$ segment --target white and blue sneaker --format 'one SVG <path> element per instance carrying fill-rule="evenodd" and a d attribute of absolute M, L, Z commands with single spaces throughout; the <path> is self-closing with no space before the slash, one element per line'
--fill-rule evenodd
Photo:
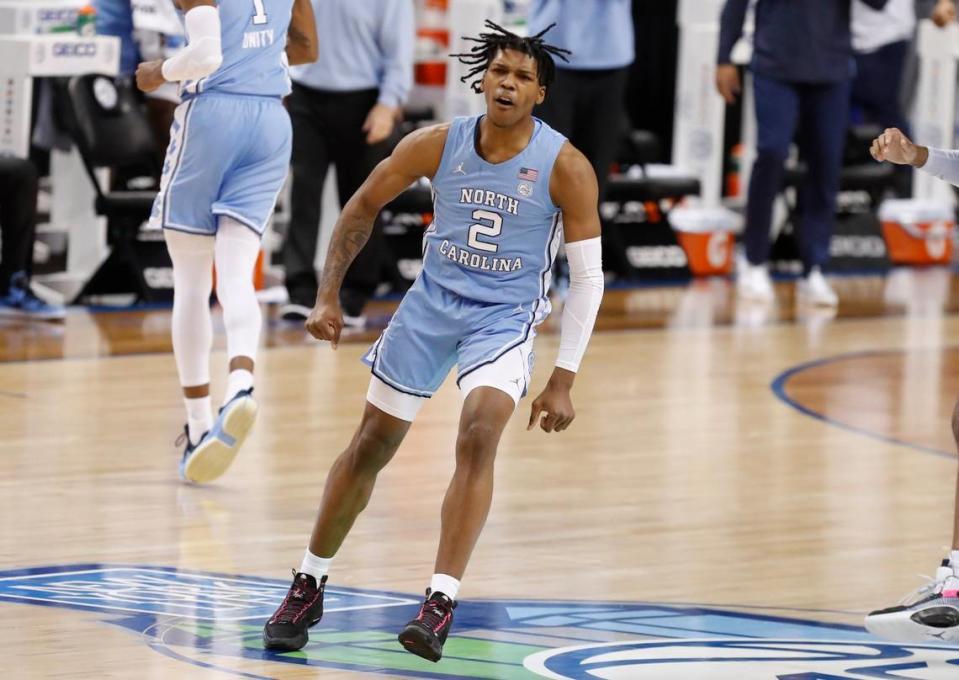
<path fill-rule="evenodd" d="M 186 478 L 184 471 L 186 462 L 191 459 L 198 447 L 200 447 L 208 437 L 209 432 L 204 433 L 196 444 L 191 443 L 188 424 L 183 426 L 183 432 L 179 435 L 175 441 L 175 446 L 185 446 L 178 468 L 181 480 L 186 481 L 191 481 Z"/>
<path fill-rule="evenodd" d="M 217 479 L 227 470 L 246 439 L 255 421 L 258 409 L 257 403 L 252 397 L 252 388 L 239 392 L 225 405 L 220 410 L 212 429 L 203 435 L 195 445 L 190 443 L 188 435 L 185 450 L 179 466 L 180 476 L 184 481 L 195 483 L 206 483 Z"/>
<path fill-rule="evenodd" d="M 7 293 L 0 296 L 0 316 L 43 321 L 61 322 L 65 319 L 66 311 L 64 307 L 47 303 L 36 295 L 30 287 L 28 276 L 23 272 L 18 272 L 11 277 Z"/>
<path fill-rule="evenodd" d="M 895 641 L 918 643 L 942 641 L 955 643 L 959 641 L 959 570 L 952 566 L 948 560 L 944 560 L 933 578 L 925 585 L 902 600 L 898 606 L 872 612 L 865 617 L 865 626 L 868 631 L 879 638 Z"/>

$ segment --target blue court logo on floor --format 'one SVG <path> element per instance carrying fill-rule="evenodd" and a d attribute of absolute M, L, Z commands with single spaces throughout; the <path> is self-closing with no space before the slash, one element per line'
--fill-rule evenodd
<path fill-rule="evenodd" d="M 396 633 L 416 613 L 421 596 L 329 586 L 323 621 L 310 631 L 310 644 L 296 653 L 273 653 L 262 649 L 261 628 L 286 593 L 290 581 L 192 571 L 161 567 L 87 564 L 0 572 L 0 606 L 37 605 L 89 612 L 102 622 L 134 630 L 154 651 L 197 666 L 248 678 L 264 678 L 264 662 L 344 669 L 366 674 L 454 679 L 475 678 L 506 680 L 545 678 L 580 680 L 714 680 L 931 680 L 959 678 L 959 646 L 886 644 L 871 637 L 861 628 L 799 618 L 766 616 L 730 610 L 684 605 L 558 601 L 464 600 L 457 609 L 453 632 L 437 665 L 408 654 L 396 641 Z"/>

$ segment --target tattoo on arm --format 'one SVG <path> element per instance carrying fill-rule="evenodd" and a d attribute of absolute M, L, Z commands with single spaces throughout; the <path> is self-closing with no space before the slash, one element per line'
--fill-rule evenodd
<path fill-rule="evenodd" d="M 319 288 L 319 296 L 338 293 L 346 273 L 356 256 L 362 249 L 366 243 L 371 233 L 375 216 L 364 215 L 353 211 L 346 211 L 342 215 L 335 228 L 327 255 Z"/>
<path fill-rule="evenodd" d="M 345 206 L 336 223 L 325 262 L 318 292 L 318 298 L 329 299 L 338 294 L 348 268 L 369 239 L 376 219 L 383 207 L 420 177 L 433 177 L 440 160 L 448 126 L 434 126 L 416 131 L 404 138 L 390 156 L 378 165 Z"/>

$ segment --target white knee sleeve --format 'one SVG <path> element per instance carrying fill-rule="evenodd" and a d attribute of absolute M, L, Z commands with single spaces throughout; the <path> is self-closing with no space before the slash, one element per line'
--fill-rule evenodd
<path fill-rule="evenodd" d="M 169 230 L 163 232 L 173 265 L 174 281 L 174 299 L 172 319 L 172 340 L 181 386 L 205 385 L 210 381 L 209 358 L 212 345 L 212 325 L 209 302 L 212 285 L 212 267 L 214 255 L 213 238 Z"/>
<path fill-rule="evenodd" d="M 230 358 L 244 356 L 255 360 L 262 320 L 262 315 L 256 296 L 253 281 L 254 268 L 260 251 L 260 235 L 230 217 L 220 216 L 215 241 L 215 257 L 217 277 L 217 297 L 222 308 L 227 340 L 227 350 Z"/>

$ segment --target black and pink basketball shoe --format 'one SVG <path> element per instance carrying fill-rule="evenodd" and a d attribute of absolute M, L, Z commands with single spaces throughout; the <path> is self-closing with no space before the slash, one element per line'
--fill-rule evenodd
<path fill-rule="evenodd" d="M 318 584 L 312 575 L 294 571 L 294 580 L 285 598 L 277 610 L 264 626 L 263 641 L 266 649 L 281 651 L 297 651 L 308 643 L 308 629 L 320 621 L 323 614 L 323 598 L 327 576 L 323 576 Z"/>
<path fill-rule="evenodd" d="M 405 649 L 416 655 L 433 662 L 438 662 L 442 657 L 442 651 L 453 621 L 453 611 L 458 604 L 439 591 L 431 595 L 429 588 L 426 590 L 427 598 L 421 606 L 419 613 L 399 634 L 398 639 Z"/>

